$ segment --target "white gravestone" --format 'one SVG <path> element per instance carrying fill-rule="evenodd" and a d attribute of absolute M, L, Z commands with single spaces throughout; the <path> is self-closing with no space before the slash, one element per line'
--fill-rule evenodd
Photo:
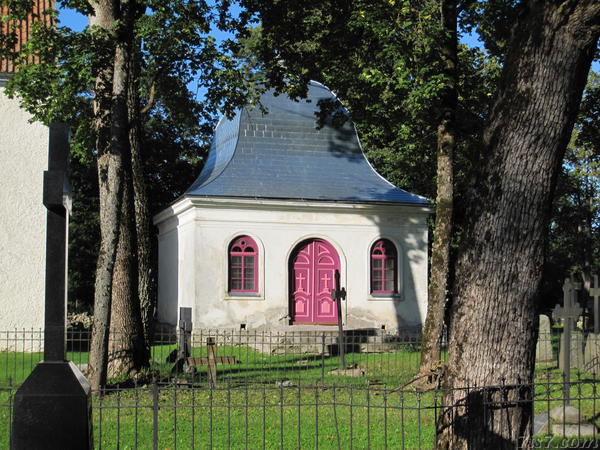
<path fill-rule="evenodd" d="M 584 370 L 594 375 L 600 375 L 600 334 L 590 333 L 587 337 L 585 346 L 584 357 Z"/>
<path fill-rule="evenodd" d="M 538 339 L 536 345 L 536 363 L 547 364 L 555 363 L 554 352 L 553 354 L 550 320 L 548 316 L 543 314 L 539 316 L 539 330 Z"/>
<path fill-rule="evenodd" d="M 584 366 L 583 349 L 583 332 L 578 330 L 571 331 L 570 350 L 570 367 L 583 370 Z M 561 343 L 560 350 L 561 356 L 559 359 L 560 363 L 560 368 L 564 370 L 562 355 L 565 347 L 565 341 L 566 335 L 564 332 L 561 338 Z"/>

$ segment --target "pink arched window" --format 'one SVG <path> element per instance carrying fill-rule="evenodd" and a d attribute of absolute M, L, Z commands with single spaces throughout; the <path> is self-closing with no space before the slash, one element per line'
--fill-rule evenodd
<path fill-rule="evenodd" d="M 247 292 L 251 293 L 258 292 L 258 247 L 253 239 L 248 236 L 240 236 L 233 240 L 229 247 L 228 282 L 230 292 Z"/>
<path fill-rule="evenodd" d="M 397 252 L 393 243 L 386 239 L 380 239 L 373 244 L 370 254 L 371 270 L 371 293 L 376 294 L 392 294 L 397 293 Z"/>

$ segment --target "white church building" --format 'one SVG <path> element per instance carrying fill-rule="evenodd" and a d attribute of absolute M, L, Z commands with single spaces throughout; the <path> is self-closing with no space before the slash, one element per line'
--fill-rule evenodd
<path fill-rule="evenodd" d="M 18 99 L 10 99 L 5 93 L 5 85 L 16 69 L 9 61 L 0 59 L 0 178 L 2 185 L 0 192 L 0 208 L 3 213 L 0 222 L 0 304 L 2 311 L 0 315 L 0 350 L 20 345 L 14 339 L 24 339 L 26 332 L 29 340 L 33 337 L 39 341 L 42 336 L 38 333 L 44 326 L 45 250 L 46 224 L 46 210 L 43 204 L 43 175 L 47 169 L 49 138 L 49 128 L 39 123 L 30 123 L 31 116 L 20 108 Z M 27 18 L 23 32 L 19 37 L 18 46 L 26 40 L 32 18 Z M 36 4 L 42 10 L 50 7 L 50 0 L 38 0 Z"/>
<path fill-rule="evenodd" d="M 198 178 L 184 195 L 153 218 L 159 230 L 159 292 L 158 319 L 161 324 L 174 328 L 181 307 L 192 308 L 193 328 L 302 329 L 338 324 L 338 309 L 331 295 L 337 270 L 348 295 L 341 305 L 342 322 L 346 328 L 397 328 L 420 325 L 424 322 L 427 304 L 428 216 L 432 211 L 427 200 L 396 187 L 377 174 L 364 156 L 353 124 L 349 120 L 339 129 L 329 125 L 317 128 L 318 100 L 336 99 L 334 94 L 321 84 L 310 82 L 307 99 L 296 102 L 284 95 L 262 94 L 261 103 L 269 111 L 264 115 L 259 108 L 242 108 L 231 121 L 223 117 L 217 126 L 206 163 Z"/>

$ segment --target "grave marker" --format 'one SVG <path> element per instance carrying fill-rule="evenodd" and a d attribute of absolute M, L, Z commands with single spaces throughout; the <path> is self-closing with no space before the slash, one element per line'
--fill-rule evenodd
<path fill-rule="evenodd" d="M 208 371 L 207 369 L 209 385 L 212 388 L 216 387 L 217 379 L 217 371 L 216 350 L 216 346 L 215 341 L 213 337 L 208 337 L 207 340 Z"/>
<path fill-rule="evenodd" d="M 594 275 L 593 287 L 592 285 L 589 290 L 589 294 L 593 299 L 594 323 L 594 334 L 600 334 L 600 287 L 598 277 L 598 275 Z"/>
<path fill-rule="evenodd" d="M 66 306 L 68 221 L 71 205 L 70 188 L 67 175 L 69 151 L 69 128 L 63 124 L 51 124 L 49 128 L 49 147 L 48 170 L 44 172 L 43 191 L 43 203 L 47 210 L 46 250 L 44 360 L 38 364 L 16 393 L 14 401 L 11 443 L 11 449 L 18 450 L 43 448 L 70 449 L 92 449 L 90 424 L 91 410 L 89 383 L 73 363 L 65 360 L 66 338 Z"/>
<path fill-rule="evenodd" d="M 565 370 L 567 369 L 567 366 L 563 366 L 564 362 L 562 361 L 560 357 L 567 345 L 569 346 L 570 358 L 569 364 L 570 364 L 569 368 L 583 369 L 584 365 L 584 353 L 583 355 L 584 339 L 583 332 L 579 330 L 573 330 L 571 333 L 571 337 L 569 342 L 563 342 L 561 339 L 561 346 L 559 354 L 560 369 Z"/>
<path fill-rule="evenodd" d="M 554 320 L 563 319 L 563 335 L 561 341 L 561 348 L 564 348 L 560 364 L 563 369 L 564 377 L 564 401 L 567 405 L 570 393 L 570 365 L 571 357 L 570 353 L 571 349 L 571 333 L 573 329 L 573 324 L 582 312 L 582 308 L 575 304 L 576 286 L 570 278 L 566 278 L 563 287 L 563 306 L 557 305 L 553 312 L 553 316 Z"/>
<path fill-rule="evenodd" d="M 342 371 L 346 369 L 345 352 L 345 339 L 343 330 L 342 315 L 341 300 L 346 300 L 346 289 L 340 287 L 340 272 L 336 268 L 335 273 L 335 288 L 331 294 L 336 304 L 337 310 L 338 319 L 339 341 L 339 352 L 340 358 L 339 367 Z"/>
<path fill-rule="evenodd" d="M 178 346 L 176 354 L 175 363 L 170 373 L 181 373 L 187 369 L 186 362 L 191 353 L 192 316 L 192 308 L 188 307 L 180 307 L 179 318 L 178 334 L 177 338 L 178 342 Z"/>
<path fill-rule="evenodd" d="M 584 357 L 584 370 L 594 375 L 600 375 L 600 334 L 590 333 L 587 337 L 585 346 Z"/>
<path fill-rule="evenodd" d="M 536 363 L 549 364 L 555 363 L 554 355 L 552 345 L 552 339 L 550 321 L 549 316 L 541 314 L 539 317 L 538 340 L 536 344 Z"/>

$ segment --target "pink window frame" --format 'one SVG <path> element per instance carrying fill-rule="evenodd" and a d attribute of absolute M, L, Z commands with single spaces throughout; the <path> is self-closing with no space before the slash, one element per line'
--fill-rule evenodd
<path fill-rule="evenodd" d="M 230 244 L 228 250 L 228 291 L 234 293 L 258 293 L 258 247 L 255 241 L 250 236 L 241 236 L 234 239 Z M 234 256 L 241 257 L 240 267 L 241 271 L 241 278 L 237 278 L 241 283 L 241 289 L 236 289 L 232 287 L 233 282 L 232 259 Z M 253 269 L 253 274 L 252 278 L 246 277 L 246 271 L 251 268 Z M 248 288 L 246 284 L 249 280 L 253 280 L 253 288 Z M 253 263 L 247 263 L 248 258 L 253 256 Z M 238 248 L 241 250 L 233 250 Z"/>
<path fill-rule="evenodd" d="M 373 244 L 370 253 L 370 266 L 371 294 L 397 294 L 398 262 L 397 251 L 395 245 L 387 239 L 380 239 Z M 393 290 L 386 289 L 386 285 L 389 280 L 386 274 L 391 263 L 393 264 Z M 374 289 L 375 281 L 381 281 L 381 289 Z M 375 261 L 380 259 L 381 263 L 380 267 L 375 267 Z M 380 275 L 380 278 L 375 277 L 378 271 Z"/>

